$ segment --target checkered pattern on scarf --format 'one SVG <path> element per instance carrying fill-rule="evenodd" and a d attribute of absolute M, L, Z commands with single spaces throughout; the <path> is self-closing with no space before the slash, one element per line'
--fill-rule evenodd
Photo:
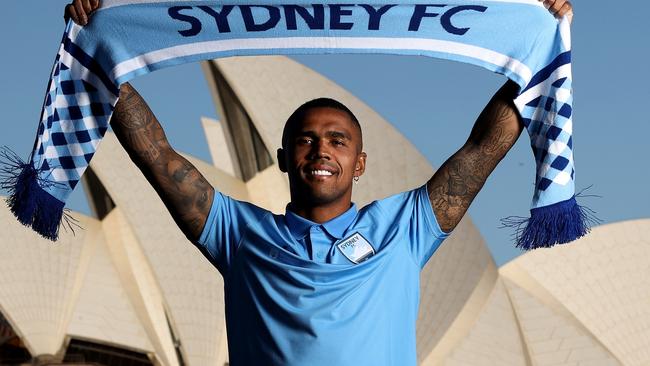
<path fill-rule="evenodd" d="M 56 58 L 43 108 L 43 113 L 39 126 L 32 159 L 41 172 L 56 183 L 63 184 L 71 190 L 75 187 L 88 165 L 108 127 L 109 119 L 113 109 L 112 103 L 115 98 L 107 98 L 108 93 L 75 76 L 72 70 L 63 63 L 59 62 L 62 55 L 66 54 L 63 46 Z"/>
<path fill-rule="evenodd" d="M 522 93 L 517 103 L 521 113 L 523 122 L 531 138 L 531 144 L 538 168 L 536 182 L 536 196 L 533 203 L 534 208 L 537 198 L 554 185 L 565 186 L 573 182 L 574 174 L 572 128 L 572 105 L 573 99 L 570 72 L 562 71 L 563 66 L 567 71 L 570 60 L 570 51 L 559 56 L 547 69 L 540 71 Z M 531 100 L 520 100 L 526 97 L 526 92 L 537 87 L 537 92 L 529 94 L 536 96 Z"/>

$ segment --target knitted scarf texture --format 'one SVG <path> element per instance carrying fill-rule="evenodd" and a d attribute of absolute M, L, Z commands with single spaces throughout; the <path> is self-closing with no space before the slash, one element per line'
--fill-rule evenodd
<path fill-rule="evenodd" d="M 425 56 L 470 63 L 507 76 L 521 87 L 515 102 L 529 135 L 537 171 L 530 218 L 509 219 L 505 224 L 516 228 L 517 246 L 528 249 L 573 241 L 589 230 L 587 214 L 575 201 L 572 126 L 572 90 L 570 32 L 568 19 L 557 21 L 538 0 L 446 1 L 442 3 L 416 1 L 387 3 L 374 0 L 367 0 L 362 4 L 322 3 L 298 3 L 287 1 L 208 1 L 104 0 L 88 25 L 83 27 L 68 21 L 54 64 L 32 152 L 26 162 L 6 152 L 2 186 L 11 192 L 7 202 L 19 221 L 49 239 L 56 240 L 65 211 L 65 202 L 81 178 L 106 131 L 119 94 L 119 85 L 141 75 L 163 68 L 185 63 L 238 55 L 357 53 L 375 53 Z"/>

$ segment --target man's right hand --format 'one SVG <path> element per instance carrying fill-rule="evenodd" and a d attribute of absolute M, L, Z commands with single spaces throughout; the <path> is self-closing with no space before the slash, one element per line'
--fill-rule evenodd
<path fill-rule="evenodd" d="M 70 18 L 77 24 L 83 26 L 87 24 L 91 15 L 95 10 L 99 8 L 100 4 L 100 0 L 75 0 L 71 3 L 65 7 L 65 12 L 64 17 L 66 20 Z"/>

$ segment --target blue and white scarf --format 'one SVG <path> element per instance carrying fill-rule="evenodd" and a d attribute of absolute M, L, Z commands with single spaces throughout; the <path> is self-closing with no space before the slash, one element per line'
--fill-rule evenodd
<path fill-rule="evenodd" d="M 69 20 L 53 68 L 32 154 L 26 164 L 7 154 L 10 164 L 4 168 L 4 187 L 12 190 L 7 202 L 20 222 L 31 227 L 46 238 L 56 240 L 64 212 L 65 202 L 83 174 L 107 129 L 119 92 L 119 85 L 143 74 L 174 65 L 236 55 L 355 53 L 380 53 L 429 56 L 474 64 L 505 75 L 522 88 L 515 101 L 531 139 L 537 170 L 531 217 L 508 223 L 518 227 L 517 245 L 528 249 L 572 241 L 588 232 L 587 219 L 575 200 L 572 128 L 572 88 L 569 20 L 556 21 L 538 0 L 452 0 L 439 3 L 416 1 L 397 3 L 368 0 L 363 4 L 295 3 L 274 0 L 261 2 L 237 0 L 217 1 L 104 0 L 88 26 L 81 27 Z"/>

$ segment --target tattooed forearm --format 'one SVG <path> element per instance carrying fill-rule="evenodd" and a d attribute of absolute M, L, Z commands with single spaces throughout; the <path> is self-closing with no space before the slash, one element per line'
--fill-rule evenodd
<path fill-rule="evenodd" d="M 213 188 L 195 167 L 184 158 L 170 149 L 168 152 L 163 153 L 161 160 L 165 162 L 160 173 L 151 172 L 145 174 L 161 197 L 177 224 L 190 240 L 196 240 L 200 235 L 209 212 L 214 192 Z"/>
<path fill-rule="evenodd" d="M 489 176 L 499 162 L 514 144 L 522 131 L 522 127 L 518 113 L 512 101 L 516 92 L 516 84 L 509 82 L 497 92 L 478 118 L 465 145 L 444 163 L 427 184 L 430 200 L 439 224 L 444 231 L 451 231 L 460 221 Z"/>
<path fill-rule="evenodd" d="M 118 139 L 129 155 L 155 189 L 165 204 L 173 218 L 181 229 L 190 240 L 195 240 L 199 237 L 208 214 L 214 193 L 213 188 L 195 167 L 172 149 L 160 124 L 142 97 L 128 83 L 123 85 L 120 90 L 120 98 L 116 106 L 111 121 L 111 125 Z"/>
<path fill-rule="evenodd" d="M 142 161 L 148 163 L 152 163 L 160 157 L 161 150 L 169 148 L 168 142 L 160 125 L 144 100 L 128 83 L 121 85 L 120 94 L 120 98 L 115 108 L 111 121 L 111 125 L 118 138 L 134 161 Z"/>

